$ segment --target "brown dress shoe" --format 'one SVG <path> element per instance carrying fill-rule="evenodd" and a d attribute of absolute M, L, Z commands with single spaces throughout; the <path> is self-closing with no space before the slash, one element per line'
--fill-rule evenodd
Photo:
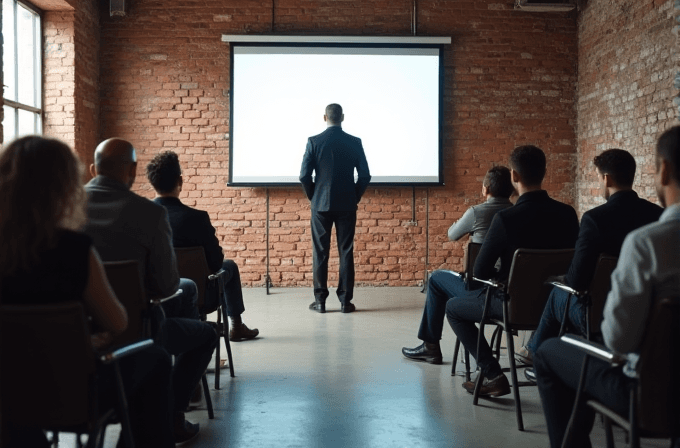
<path fill-rule="evenodd" d="M 510 393 L 510 386 L 507 378 L 503 373 L 497 377 L 493 379 L 484 378 L 480 391 L 480 396 L 484 396 L 497 397 L 506 395 Z M 468 381 L 463 383 L 463 388 L 471 394 L 474 394 L 475 385 L 475 381 Z"/>
<path fill-rule="evenodd" d="M 243 341 L 255 338 L 259 334 L 259 330 L 255 328 L 251 330 L 244 323 L 240 323 L 231 327 L 229 337 L 230 341 L 235 342 Z"/>

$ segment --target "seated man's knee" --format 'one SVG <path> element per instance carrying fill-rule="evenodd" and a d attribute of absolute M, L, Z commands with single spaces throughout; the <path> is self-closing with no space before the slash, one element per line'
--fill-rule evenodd
<path fill-rule="evenodd" d="M 179 288 L 183 290 L 183 296 L 192 302 L 196 304 L 198 296 L 198 291 L 197 286 L 195 282 L 189 279 L 181 278 L 180 280 L 180 284 Z"/>

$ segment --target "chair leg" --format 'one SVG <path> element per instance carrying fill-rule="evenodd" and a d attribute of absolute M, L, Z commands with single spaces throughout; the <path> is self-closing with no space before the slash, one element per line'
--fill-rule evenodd
<path fill-rule="evenodd" d="M 576 416 L 580 408 L 583 397 L 583 391 L 585 384 L 587 374 L 589 357 L 587 355 L 583 362 L 573 407 L 571 415 L 563 438 L 561 447 L 564 448 L 568 447 L 571 443 L 571 439 L 574 428 L 574 423 L 576 420 Z M 607 424 L 609 427 L 607 437 L 611 437 L 611 422 L 609 422 L 606 416 L 603 416 L 605 420 L 605 428 L 607 431 Z M 609 440 L 607 443 L 608 448 L 613 448 L 613 436 L 611 439 L 611 446 Z"/>
<path fill-rule="evenodd" d="M 466 382 L 471 381 L 470 358 L 469 352 L 466 348 L 464 352 L 465 368 L 465 378 Z"/>
<path fill-rule="evenodd" d="M 484 329 L 488 311 L 490 298 L 490 288 L 487 288 L 485 300 L 478 334 L 477 349 L 478 354 L 481 345 L 481 341 L 484 336 Z M 479 372 L 476 380 L 475 387 L 473 395 L 473 405 L 478 405 L 479 395 L 483 381 L 484 377 L 482 370 L 478 368 Z"/>
<path fill-rule="evenodd" d="M 226 309 L 226 305 L 222 304 L 221 308 L 224 320 L 224 339 L 227 351 L 230 372 L 230 376 L 233 378 L 235 376 L 234 371 L 234 366 L 231 348 L 229 338 L 229 322 Z"/>
<path fill-rule="evenodd" d="M 560 337 L 565 334 L 567 329 L 568 315 L 572 295 L 570 294 L 569 293 L 563 315 L 562 321 L 559 332 L 558 337 Z"/>
<path fill-rule="evenodd" d="M 637 407 L 637 388 L 631 388 L 630 395 L 630 407 L 629 411 L 630 431 L 630 448 L 640 448 L 640 440 L 638 424 Z"/>
<path fill-rule="evenodd" d="M 207 379 L 205 373 L 202 377 L 202 384 L 204 395 L 206 402 L 209 418 L 210 419 L 214 419 L 214 412 L 212 402 L 210 395 Z"/>
<path fill-rule="evenodd" d="M 496 349 L 495 347 L 496 353 L 496 357 L 497 361 L 499 361 L 501 356 L 501 346 L 502 332 L 502 328 L 497 326 L 498 336 L 496 340 Z"/>
<path fill-rule="evenodd" d="M 514 397 L 516 414 L 518 429 L 520 431 L 524 431 L 523 421 L 521 407 L 517 375 L 517 370 L 514 355 L 514 339 L 511 328 L 509 328 L 507 320 L 507 302 L 504 303 L 506 321 L 505 325 L 506 329 L 506 343 L 508 350 L 508 356 L 510 364 L 510 368 L 513 392 Z"/>
<path fill-rule="evenodd" d="M 122 428 L 121 430 L 122 434 L 121 436 L 128 447 L 134 447 L 134 445 L 130 423 L 129 419 L 128 406 L 125 395 L 122 377 L 118 361 L 113 363 L 116 380 L 116 386 L 119 404 L 119 411 L 118 416 L 120 420 Z"/>
<path fill-rule="evenodd" d="M 455 345 L 451 371 L 451 376 L 455 376 L 456 374 L 456 369 L 457 361 L 461 344 L 459 339 L 456 339 L 456 343 Z"/>
<path fill-rule="evenodd" d="M 218 342 L 216 346 L 215 353 L 215 373 L 214 386 L 216 390 L 220 390 L 220 369 L 219 371 L 220 363 L 220 357 L 221 345 L 218 336 Z M 217 328 L 220 329 L 222 328 L 221 323 L 222 314 L 218 310 L 217 323 Z M 223 330 L 219 330 L 220 332 Z"/>
<path fill-rule="evenodd" d="M 607 448 L 615 448 L 614 439 L 611 420 L 608 417 L 604 416 L 604 423 L 606 438 L 606 444 Z"/>

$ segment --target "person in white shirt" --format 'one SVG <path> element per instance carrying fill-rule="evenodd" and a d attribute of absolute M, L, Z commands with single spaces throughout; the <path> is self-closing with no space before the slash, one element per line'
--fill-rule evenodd
<path fill-rule="evenodd" d="M 589 365 L 584 392 L 624 416 L 628 413 L 630 388 L 633 383 L 627 373 L 634 371 L 641 344 L 647 329 L 647 320 L 654 301 L 660 298 L 680 295 L 680 184 L 680 125 L 663 132 L 657 143 L 655 183 L 658 197 L 665 210 L 658 221 L 642 227 L 630 233 L 624 241 L 617 266 L 611 277 L 612 288 L 608 295 L 601 328 L 606 347 L 628 360 L 624 366 L 613 367 L 601 360 L 592 359 Z M 569 421 L 584 355 L 581 351 L 553 337 L 539 347 L 534 358 L 534 366 L 552 448 L 560 447 Z M 594 421 L 594 411 L 585 407 L 579 411 L 569 446 L 590 447 L 589 434 Z"/>

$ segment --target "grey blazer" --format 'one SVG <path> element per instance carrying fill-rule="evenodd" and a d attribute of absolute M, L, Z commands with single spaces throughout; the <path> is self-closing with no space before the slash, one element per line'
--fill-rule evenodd
<path fill-rule="evenodd" d="M 92 240 L 103 261 L 112 261 L 135 260 L 139 261 L 140 273 L 148 296 L 167 296 L 173 294 L 179 286 L 179 278 L 176 260 L 172 243 L 172 234 L 165 208 L 132 192 L 124 185 L 112 179 L 99 175 L 86 184 L 88 221 L 84 231 Z"/>

